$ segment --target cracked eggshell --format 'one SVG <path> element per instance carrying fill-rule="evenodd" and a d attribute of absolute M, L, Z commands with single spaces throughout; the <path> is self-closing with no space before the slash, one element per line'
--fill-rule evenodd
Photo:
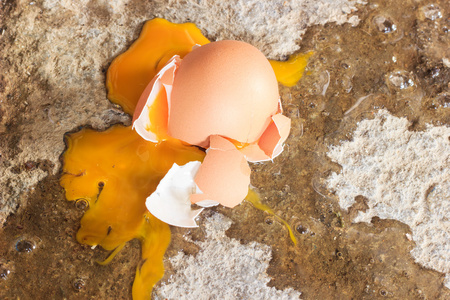
<path fill-rule="evenodd" d="M 203 208 L 197 209 L 191 209 L 190 195 L 194 193 L 201 193 L 194 181 L 194 178 L 197 173 L 201 163 L 198 161 L 192 161 L 180 167 L 175 163 L 158 185 L 156 189 L 146 200 L 146 206 L 152 215 L 164 222 L 170 225 L 182 227 L 198 227 L 194 219 L 202 212 Z"/>
<path fill-rule="evenodd" d="M 279 96 L 278 85 L 274 72 L 268 60 L 258 49 L 249 44 L 238 41 L 220 41 L 207 44 L 194 50 L 185 56 L 178 69 L 174 80 L 169 111 L 168 128 L 169 135 L 190 144 L 208 148 L 210 135 L 220 135 L 244 143 L 253 143 L 259 139 L 271 121 L 271 116 L 277 113 Z"/>
<path fill-rule="evenodd" d="M 277 87 L 269 75 L 273 73 L 271 66 L 264 77 L 256 66 L 251 65 L 252 60 L 259 60 L 263 67 L 267 67 L 267 60 L 263 57 L 249 59 L 243 67 L 239 68 L 235 66 L 238 71 L 234 72 L 231 79 L 223 69 L 229 69 L 237 57 L 244 56 L 241 52 L 234 53 L 243 47 L 247 51 L 262 54 L 252 46 L 242 42 L 230 41 L 214 42 L 202 47 L 198 46 L 193 48 L 193 52 L 200 53 L 200 49 L 213 45 L 215 49 L 206 51 L 219 54 L 218 46 L 225 49 L 230 48 L 221 56 L 229 56 L 226 60 L 215 66 L 217 58 L 207 60 L 207 56 L 194 57 L 194 62 L 187 63 L 176 55 L 169 61 L 148 85 L 144 91 L 137 105 L 133 120 L 133 127 L 144 139 L 154 142 L 158 142 L 171 137 L 172 132 L 168 132 L 168 128 L 179 127 L 178 133 L 182 136 L 173 136 L 183 141 L 206 148 L 209 144 L 209 137 L 219 132 L 223 136 L 235 141 L 248 161 L 255 162 L 271 160 L 282 152 L 284 143 L 290 131 L 290 119 L 282 115 L 281 103 L 278 98 L 276 111 L 272 112 L 278 92 Z M 198 66 L 205 65 L 212 66 L 211 74 L 216 74 L 216 80 L 206 84 L 213 77 L 201 74 L 202 79 L 184 89 L 182 99 L 174 102 L 172 92 L 182 89 L 181 84 L 176 79 L 181 77 L 183 83 L 183 75 L 179 73 L 180 66 L 186 66 L 188 75 L 207 70 L 208 66 L 199 71 L 188 65 Z M 259 84 L 269 88 L 275 94 L 269 97 L 258 94 L 262 89 L 251 89 Z M 257 72 L 257 76 L 252 76 L 239 80 L 238 73 L 247 70 L 247 75 Z M 210 96 L 201 94 L 200 87 L 215 91 Z M 202 136 L 202 142 L 191 140 L 190 137 Z M 176 119 L 177 111 L 186 111 L 188 108 L 192 112 L 180 113 Z M 254 134 L 262 129 L 262 133 Z M 244 97 L 240 94 L 250 94 Z M 245 81 L 250 83 L 241 85 Z M 235 85 L 238 89 L 231 89 Z M 261 84 L 266 81 L 266 85 Z M 257 135 L 257 140 L 253 141 Z"/>
<path fill-rule="evenodd" d="M 146 87 L 144 91 L 141 95 L 136 107 L 133 117 L 133 127 L 140 136 L 147 140 L 155 143 L 165 139 L 167 136 L 167 131 L 168 113 L 171 96 L 171 94 L 175 73 L 181 61 L 180 56 L 176 55 L 171 58 Z M 154 110 L 156 106 L 157 111 L 155 113 Z"/>
<path fill-rule="evenodd" d="M 278 92 L 278 84 L 270 63 L 259 50 L 246 43 L 234 41 L 220 41 L 196 48 L 182 60 L 176 55 L 168 62 L 149 84 L 141 96 L 134 115 L 133 124 L 135 129 L 144 139 L 154 142 L 162 141 L 167 137 L 172 137 L 193 145 L 208 148 L 206 156 L 200 167 L 198 162 L 179 167 L 175 164 L 158 186 L 157 190 L 147 199 L 146 205 L 150 212 L 159 219 L 169 224 L 184 227 L 196 227 L 195 218 L 202 210 L 191 210 L 190 203 L 205 207 L 221 204 L 230 208 L 237 205 L 246 197 L 250 181 L 250 170 L 247 161 L 257 162 L 272 159 L 281 153 L 285 141 L 290 131 L 290 119 L 282 115 Z"/>
<path fill-rule="evenodd" d="M 239 149 L 244 155 L 248 162 L 258 162 L 272 160 L 279 155 L 283 151 L 284 145 L 283 145 L 289 134 L 291 126 L 291 120 L 287 117 L 281 114 L 281 104 L 280 102 L 278 113 L 272 116 L 270 124 L 268 126 L 257 142 L 245 146 Z"/>
<path fill-rule="evenodd" d="M 184 165 L 180 166 L 175 163 L 160 182 L 154 192 L 146 199 L 146 206 L 151 214 L 160 220 L 170 225 L 189 228 L 192 227 L 198 227 L 195 220 L 204 208 L 215 206 L 219 204 L 218 202 L 213 200 L 204 198 L 196 204 L 203 208 L 197 209 L 192 209 L 190 200 L 191 196 L 195 194 L 202 195 L 203 193 L 196 184 L 195 178 L 202 164 L 198 161 L 192 161 Z"/>
<path fill-rule="evenodd" d="M 194 179 L 196 184 L 202 193 L 192 194 L 190 199 L 192 203 L 200 204 L 204 201 L 215 201 L 226 207 L 233 207 L 239 204 L 247 195 L 250 182 L 250 169 L 244 155 L 228 140 L 220 136 L 214 135 L 211 139 L 210 147 L 207 151 L 205 158 L 198 171 Z"/>

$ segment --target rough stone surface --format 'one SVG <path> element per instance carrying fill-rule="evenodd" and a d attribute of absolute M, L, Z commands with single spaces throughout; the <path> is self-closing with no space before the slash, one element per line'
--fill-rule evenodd
<path fill-rule="evenodd" d="M 283 290 L 278 290 L 274 287 L 268 287 L 267 284 L 271 279 L 266 273 L 271 257 L 271 250 L 269 246 L 253 242 L 243 246 L 237 239 L 231 239 L 225 235 L 225 231 L 231 226 L 231 220 L 217 213 L 207 219 L 203 226 L 206 231 L 206 240 L 194 242 L 201 250 L 195 255 L 186 255 L 181 252 L 169 260 L 177 272 L 170 279 L 155 291 L 155 299 L 206 299 L 272 299 L 289 300 L 300 299 L 301 293 L 290 288 Z"/>
<path fill-rule="evenodd" d="M 126 48 L 137 36 L 144 21 L 159 16 L 174 22 L 194 21 L 207 36 L 213 39 L 238 39 L 252 43 L 271 57 L 281 57 L 299 49 L 297 43 L 309 25 L 331 22 L 341 23 L 349 21 L 357 25 L 357 17 L 348 18 L 347 14 L 355 10 L 356 1 L 347 0 L 335 1 L 296 1 L 292 4 L 277 0 L 267 1 L 136 1 L 129 0 L 111 1 L 102 0 L 96 1 L 87 0 L 76 1 L 63 0 L 22 1 L 3 1 L 4 10 L 10 12 L 9 18 L 3 18 L 1 27 L 0 86 L 3 97 L 0 101 L 0 112 L 4 112 L 0 121 L 0 132 L 3 136 L 0 147 L 3 162 L 0 166 L 0 217 L 0 224 L 16 209 L 22 194 L 28 191 L 49 172 L 55 174 L 60 166 L 58 158 L 64 149 L 63 134 L 85 124 L 103 130 L 111 124 L 120 122 L 129 123 L 129 117 L 116 107 L 107 101 L 104 80 L 104 74 L 109 62 Z M 16 172 L 28 161 L 48 161 L 53 167 L 45 171 L 38 168 L 24 172 Z"/>
<path fill-rule="evenodd" d="M 306 31 L 307 27 L 315 25 L 323 25 L 330 22 L 335 22 L 340 25 L 347 22 L 354 26 L 359 23 L 359 19 L 356 15 L 348 16 L 357 10 L 356 4 L 363 4 L 367 2 L 360 0 L 342 0 L 338 1 L 328 0 L 309 1 L 305 0 L 296 1 L 274 0 L 269 1 L 247 0 L 215 1 L 200 0 L 196 1 L 171 1 L 166 5 L 157 10 L 160 15 L 177 22 L 183 22 L 189 19 L 203 29 L 206 35 L 214 40 L 233 39 L 243 40 L 254 45 L 262 51 L 270 58 L 278 59 L 286 56 L 299 49 L 298 42 Z"/>
<path fill-rule="evenodd" d="M 412 124 L 405 118 L 398 118 L 391 115 L 385 110 L 380 110 L 373 119 L 359 122 L 351 140 L 330 148 L 328 156 L 343 167 L 340 173 L 332 173 L 328 180 L 328 187 L 336 191 L 340 206 L 346 210 L 356 203 L 355 197 L 360 196 L 367 198 L 366 204 L 368 208 L 359 212 L 353 222 L 370 222 L 374 216 L 384 219 L 396 219 L 410 226 L 416 246 L 411 252 L 416 261 L 426 267 L 446 273 L 447 279 L 446 285 L 450 288 L 450 222 L 450 127 L 428 125 L 426 131 L 411 131 L 407 128 Z"/>
<path fill-rule="evenodd" d="M 437 127 L 450 124 L 449 12 L 450 2 L 445 0 L 373 0 L 347 15 L 357 1 L 174 1 L 106 0 L 50 1 L 0 0 L 0 222 L 6 220 L 0 230 L 0 299 L 130 299 L 132 284 L 140 253 L 138 241 L 128 243 L 108 266 L 100 266 L 95 263 L 108 257 L 106 251 L 78 243 L 75 237 L 84 209 L 64 200 L 64 192 L 59 185 L 59 156 L 64 149 L 63 134 L 85 124 L 101 130 L 119 122 L 129 123 L 129 117 L 107 100 L 104 74 L 113 58 L 127 49 L 137 37 L 145 20 L 160 17 L 179 22 L 194 21 L 209 39 L 237 39 L 252 42 L 270 57 L 280 58 L 300 47 L 302 52 L 313 51 L 304 76 L 295 87 L 279 87 L 284 113 L 292 119 L 292 129 L 283 153 L 272 162 L 252 165 L 251 183 L 257 190 L 263 203 L 291 225 L 298 244 L 293 244 L 286 229 L 279 219 L 257 209 L 245 202 L 233 209 L 213 208 L 233 221 L 225 236 L 244 245 L 268 245 L 272 251 L 269 266 L 262 274 L 271 278 L 267 285 L 281 291 L 291 288 L 302 293 L 302 299 L 450 299 L 450 290 L 443 285 L 445 274 L 419 265 L 411 253 L 421 241 L 408 224 L 392 219 L 372 218 L 371 222 L 352 222 L 359 212 L 368 209 L 367 201 L 360 195 L 348 210 L 342 209 L 337 199 L 321 184 L 326 177 L 321 170 L 339 169 L 326 155 L 329 145 L 337 145 L 350 138 L 359 121 L 373 118 L 373 114 L 383 107 L 396 117 L 409 119 L 411 132 L 428 133 L 427 123 Z M 166 254 L 166 274 L 160 285 L 167 283 L 179 271 L 168 262 L 182 250 L 187 260 L 202 252 L 198 244 L 207 239 L 202 219 L 209 215 L 204 211 L 196 229 L 172 228 L 172 242 Z M 36 247 L 29 253 L 18 252 L 15 246 L 19 238 L 34 242 Z M 437 185 L 427 198 L 432 202 L 449 188 Z M 430 211 L 444 209 L 430 206 Z M 188 235 L 194 242 L 185 241 Z"/>

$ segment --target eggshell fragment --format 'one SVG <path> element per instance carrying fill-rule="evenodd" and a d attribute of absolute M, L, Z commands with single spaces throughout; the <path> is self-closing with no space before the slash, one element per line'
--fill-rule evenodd
<path fill-rule="evenodd" d="M 138 100 L 146 86 L 157 73 L 167 62 L 173 55 L 178 55 L 182 58 L 192 50 L 192 46 L 196 44 L 204 45 L 210 42 L 193 23 L 176 24 L 160 18 L 156 18 L 145 22 L 138 39 L 131 45 L 129 49 L 115 58 L 108 69 L 106 77 L 106 81 L 108 92 L 108 99 L 115 103 L 121 105 L 125 112 L 133 114 Z"/>
<path fill-rule="evenodd" d="M 199 188 L 204 193 L 191 195 L 191 203 L 199 203 L 200 201 L 211 200 L 216 201 L 227 207 L 233 207 L 240 203 L 247 195 L 250 182 L 250 169 L 244 156 L 229 140 L 217 135 L 210 136 L 210 147 L 207 152 L 206 156 L 195 177 L 195 182 Z"/>
<path fill-rule="evenodd" d="M 159 93 L 165 93 L 167 103 L 167 107 L 169 107 L 173 82 L 175 75 L 175 73 L 181 61 L 180 57 L 175 54 L 146 87 L 139 100 L 133 117 L 133 129 L 146 140 L 153 142 L 159 142 L 158 132 L 151 131 L 152 127 L 164 128 L 165 131 L 167 130 L 167 121 L 168 117 L 166 112 L 165 116 L 161 116 L 162 121 L 157 122 L 160 124 L 152 124 L 156 121 L 150 118 L 150 111 L 156 100 L 161 94 Z M 162 132 L 164 136 L 166 132 Z"/>
<path fill-rule="evenodd" d="M 291 125 L 291 120 L 287 117 L 281 114 L 277 114 L 272 117 L 272 122 L 266 130 L 262 137 L 260 139 L 258 143 L 267 155 L 272 159 L 279 155 L 283 150 L 283 144 L 287 138 L 289 134 Z"/>
<path fill-rule="evenodd" d="M 249 162 L 260 162 L 265 161 L 272 160 L 280 154 L 283 150 L 283 144 L 287 138 L 289 134 L 290 130 L 290 119 L 281 114 L 277 114 L 272 117 L 272 121 L 269 125 L 266 130 L 260 138 L 257 143 L 251 144 L 247 146 L 240 149 L 239 151 L 241 151 Z"/>
<path fill-rule="evenodd" d="M 161 181 L 154 192 L 146 199 L 146 206 L 152 215 L 164 222 L 174 226 L 185 227 L 198 227 L 194 219 L 202 212 L 203 208 L 192 210 L 191 207 L 190 196 L 194 193 L 201 193 L 193 179 L 198 171 L 201 164 L 199 161 L 193 161 L 181 166 L 174 163 L 172 167 Z"/>

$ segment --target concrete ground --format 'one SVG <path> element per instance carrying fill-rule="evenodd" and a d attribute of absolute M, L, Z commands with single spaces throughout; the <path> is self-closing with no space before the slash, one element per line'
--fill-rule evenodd
<path fill-rule="evenodd" d="M 172 242 L 166 254 L 166 275 L 153 292 L 156 299 L 416 299 L 450 299 L 450 224 L 447 217 L 449 210 L 450 154 L 449 135 L 450 111 L 449 81 L 450 77 L 449 1 L 327 1 L 255 1 L 140 1 L 136 0 L 102 1 L 20 1 L 1 0 L 0 8 L 0 225 L 0 299 L 130 299 L 132 282 L 139 257 L 139 242 L 133 241 L 107 266 L 96 265 L 95 261 L 107 257 L 106 251 L 78 244 L 74 237 L 84 210 L 65 200 L 59 181 L 65 134 L 87 125 L 101 131 L 116 123 L 130 124 L 130 117 L 106 99 L 105 73 L 111 61 L 136 39 L 145 21 L 159 16 L 173 22 L 194 22 L 210 40 L 235 39 L 252 43 L 272 59 L 286 59 L 291 53 L 313 51 L 304 78 L 293 88 L 279 87 L 285 112 L 292 120 L 292 131 L 283 154 L 270 163 L 252 165 L 252 183 L 264 202 L 293 227 L 298 244 L 292 243 L 284 226 L 277 219 L 245 202 L 234 209 L 216 208 L 203 214 L 198 229 L 172 228 Z"/>

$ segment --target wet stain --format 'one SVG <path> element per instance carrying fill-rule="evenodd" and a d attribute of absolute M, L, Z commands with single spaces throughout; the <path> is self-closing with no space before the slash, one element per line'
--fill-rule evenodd
<path fill-rule="evenodd" d="M 132 297 L 130 289 L 140 253 L 139 245 L 137 241 L 128 244 L 116 258 L 117 262 L 106 266 L 96 266 L 96 261 L 104 260 L 110 253 L 99 248 L 93 250 L 88 246 L 79 244 L 75 237 L 83 211 L 76 208 L 76 204 L 65 200 L 63 191 L 59 184 L 59 176 L 50 176 L 39 183 L 35 190 L 30 196 L 31 200 L 26 207 L 20 207 L 17 213 L 9 217 L 0 232 L 0 299 L 56 299 L 79 299 L 81 294 L 100 299 L 106 299 L 113 295 L 119 299 L 128 299 Z M 55 282 L 59 284 L 49 284 Z"/>

